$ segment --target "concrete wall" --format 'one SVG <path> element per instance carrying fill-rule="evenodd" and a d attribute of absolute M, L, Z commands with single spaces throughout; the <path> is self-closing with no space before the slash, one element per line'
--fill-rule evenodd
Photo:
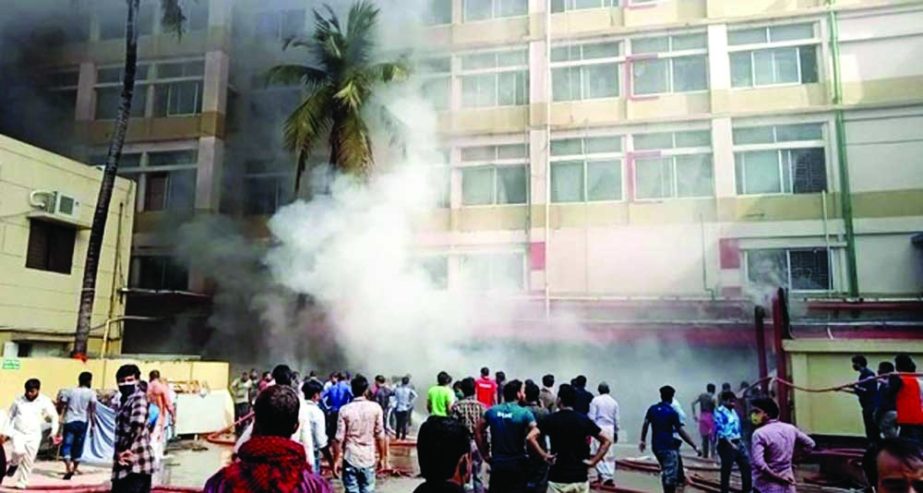
<path fill-rule="evenodd" d="M 87 370 L 93 374 L 93 389 L 116 389 L 115 373 L 122 364 L 137 364 L 141 370 L 143 379 L 147 380 L 148 373 L 152 370 L 158 369 L 162 376 L 172 382 L 184 382 L 197 381 L 213 390 L 227 389 L 229 382 L 229 364 L 225 362 L 175 361 L 147 361 L 127 359 L 116 359 L 108 360 L 92 359 L 84 363 L 77 360 L 61 358 L 20 358 L 3 360 L 3 366 L 0 370 L 0 407 L 6 407 L 18 396 L 22 394 L 25 380 L 37 377 L 42 383 L 42 392 L 54 399 L 60 389 L 76 386 L 79 373 Z"/>
<path fill-rule="evenodd" d="M 870 368 L 876 368 L 880 361 L 893 361 L 894 356 L 899 352 L 910 353 L 918 363 L 923 357 L 923 341 L 855 340 L 793 340 L 784 342 L 784 347 L 790 356 L 792 374 L 796 385 L 807 388 L 824 388 L 842 385 L 855 380 L 857 375 L 851 368 L 851 357 L 855 354 L 863 354 L 868 359 Z M 796 391 L 794 395 L 794 422 L 805 432 L 814 434 L 864 436 L 861 413 L 857 398 L 853 395 L 841 392 L 811 393 Z"/>
<path fill-rule="evenodd" d="M 77 308 L 91 221 L 102 174 L 100 170 L 5 137 L 0 136 L 0 274 L 0 340 L 71 342 L 76 324 Z M 29 214 L 35 209 L 29 204 L 29 194 L 35 190 L 61 191 L 78 199 L 79 222 L 86 226 L 77 230 L 71 270 L 68 274 L 26 268 L 26 252 L 29 240 L 30 222 Z M 93 327 L 103 324 L 108 318 L 123 315 L 124 308 L 115 292 L 123 286 L 128 273 L 133 219 L 134 185 L 129 179 L 117 178 L 108 216 L 97 281 L 97 290 L 92 321 Z M 92 334 L 97 338 L 101 337 L 102 328 Z"/>

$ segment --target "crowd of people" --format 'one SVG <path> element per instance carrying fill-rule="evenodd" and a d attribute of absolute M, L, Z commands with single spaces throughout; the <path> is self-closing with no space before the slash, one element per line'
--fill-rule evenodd
<path fill-rule="evenodd" d="M 615 483 L 615 461 L 610 447 L 620 439 L 620 406 L 606 383 L 598 384 L 595 395 L 587 389 L 587 378 L 581 375 L 557 387 L 554 375 L 544 375 L 537 384 L 534 380 L 507 380 L 505 373 L 482 368 L 478 377 L 456 379 L 441 371 L 425 394 L 425 407 L 430 417 L 419 427 L 417 446 L 423 482 L 416 492 L 581 493 L 590 491 L 592 470 L 600 486 Z M 687 430 L 687 416 L 672 386 L 661 387 L 658 400 L 645 412 L 638 448 L 642 453 L 650 449 L 659 464 L 663 491 L 672 492 L 685 483 L 683 457 L 679 450 L 684 442 L 703 459 L 718 458 L 721 492 L 730 491 L 733 469 L 739 474 L 738 490 L 765 493 L 794 492 L 796 481 L 793 464 L 797 452 L 810 452 L 816 444 L 795 426 L 780 421 L 781 409 L 764 386 L 742 382 L 736 393 L 727 382 L 720 389 L 712 383 L 691 404 L 692 417 L 698 428 L 698 441 Z M 300 427 L 315 430 L 310 438 L 292 436 L 304 445 L 309 470 L 317 472 L 325 459 L 347 493 L 375 491 L 375 470 L 387 469 L 387 436 L 405 440 L 417 393 L 408 376 L 395 380 L 394 386 L 380 374 L 372 381 L 336 372 L 323 383 L 312 374 L 302 385 L 283 374 L 289 370 L 283 366 L 262 379 L 270 384 L 291 383 L 304 391 L 300 398 L 314 413 L 312 418 L 299 411 Z M 886 476 L 923 474 L 919 441 L 911 408 L 923 411 L 918 380 L 910 375 L 874 376 L 870 381 L 862 371 L 859 382 L 845 390 L 858 394 L 862 404 L 871 380 L 877 396 L 891 396 L 897 410 L 895 417 L 883 398 L 875 397 L 874 422 L 896 422 L 893 433 L 876 433 L 867 463 L 870 484 L 887 481 L 874 466 L 883 464 Z M 916 370 L 909 356 L 899 355 L 894 366 L 899 371 L 910 373 Z M 857 372 L 865 367 L 864 357 L 853 358 Z M 881 375 L 894 371 L 882 364 Z M 891 488 L 879 491 L 911 491 Z"/>
<path fill-rule="evenodd" d="M 608 383 L 600 382 L 592 393 L 583 374 L 557 386 L 555 375 L 543 375 L 539 381 L 507 379 L 505 374 L 481 367 L 478 378 L 470 376 L 456 380 L 443 370 L 424 394 L 419 396 L 409 376 L 389 379 L 379 375 L 372 379 L 343 372 L 332 373 L 324 382 L 312 371 L 305 379 L 285 365 L 277 365 L 270 373 L 244 372 L 230 384 L 238 420 L 233 462 L 206 481 L 205 493 L 272 492 L 330 493 L 333 484 L 319 473 L 326 468 L 347 493 L 374 493 L 377 474 L 389 470 L 389 440 L 406 441 L 419 397 L 424 397 L 428 417 L 419 427 L 416 444 L 423 482 L 414 493 L 460 492 L 521 493 L 589 493 L 592 475 L 601 487 L 615 485 L 615 460 L 612 448 L 622 431 L 620 407 Z M 65 464 L 65 480 L 78 473 L 86 435 L 102 405 L 115 411 L 112 492 L 148 492 L 163 460 L 168 424 L 175 420 L 175 395 L 156 369 L 145 382 L 137 365 L 120 366 L 116 374 L 117 394 L 100 399 L 92 388 L 92 373 L 80 373 L 76 387 L 62 390 L 55 401 L 41 393 L 41 381 L 28 379 L 0 429 L 0 442 L 10 441 L 10 464 L 0 446 L 0 470 L 13 477 L 16 488 L 26 488 L 47 426 Z M 696 441 L 687 429 L 687 416 L 672 386 L 665 385 L 644 415 L 638 448 L 644 454 L 649 448 L 659 465 L 663 492 L 672 492 L 685 483 L 682 446 L 685 442 L 703 460 L 716 456 L 720 465 L 720 490 L 730 492 L 732 472 L 736 466 L 741 492 L 790 493 L 797 490 L 793 462 L 798 451 L 810 451 L 816 444 L 795 426 L 780 421 L 781 410 L 765 386 L 742 383 L 736 394 L 726 382 L 719 391 L 712 383 L 690 405 L 699 434 Z M 877 375 L 869 370 L 866 358 L 858 354 L 851 359 L 859 381 L 843 389 L 858 396 L 869 444 L 865 465 L 869 482 L 884 492 L 918 492 L 923 484 L 923 396 L 913 360 L 902 353 L 892 362 L 881 362 Z"/>
<path fill-rule="evenodd" d="M 64 480 L 68 480 L 78 474 L 88 430 L 92 430 L 97 424 L 96 414 L 101 411 L 100 406 L 107 406 L 114 414 L 114 433 L 108 438 L 113 445 L 112 492 L 129 493 L 150 491 L 153 473 L 160 469 L 165 454 L 166 430 L 171 422 L 175 422 L 175 394 L 156 370 L 150 372 L 148 381 L 142 381 L 139 367 L 128 364 L 119 368 L 116 374 L 117 392 L 101 402 L 92 386 L 94 376 L 89 372 L 79 373 L 77 387 L 61 390 L 55 400 L 41 393 L 41 382 L 33 377 L 25 381 L 23 395 L 15 399 L 7 414 L 0 417 L 0 444 L 9 443 L 10 457 L 8 462 L 4 447 L 0 447 L 0 480 L 11 478 L 14 488 L 27 489 L 46 429 L 50 430 L 50 437 L 54 445 L 60 445 L 60 454 L 65 466 Z"/>

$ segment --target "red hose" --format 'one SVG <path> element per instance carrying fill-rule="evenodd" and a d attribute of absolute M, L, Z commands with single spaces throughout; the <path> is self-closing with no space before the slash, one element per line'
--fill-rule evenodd
<path fill-rule="evenodd" d="M 228 445 L 232 446 L 236 444 L 236 440 L 220 437 L 234 430 L 239 425 L 253 418 L 254 413 L 251 411 L 227 427 L 218 431 L 211 433 L 205 436 L 205 440 L 210 443 L 222 445 Z"/>

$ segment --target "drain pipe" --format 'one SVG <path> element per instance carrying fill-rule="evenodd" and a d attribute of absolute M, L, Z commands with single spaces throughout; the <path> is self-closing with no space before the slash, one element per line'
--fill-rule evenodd
<path fill-rule="evenodd" d="M 835 8 L 835 0 L 825 0 L 828 14 L 829 43 L 831 51 L 833 78 L 833 104 L 835 108 L 835 128 L 841 201 L 841 207 L 845 230 L 846 240 L 846 254 L 848 281 L 848 296 L 855 298 L 859 296 L 859 287 L 852 202 L 846 141 L 846 133 L 844 112 L 841 107 L 843 103 L 843 95 L 840 56 L 837 12 Z"/>

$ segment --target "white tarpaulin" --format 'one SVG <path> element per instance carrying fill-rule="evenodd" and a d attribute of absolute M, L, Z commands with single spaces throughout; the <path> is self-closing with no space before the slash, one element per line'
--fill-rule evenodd
<path fill-rule="evenodd" d="M 175 434 L 179 435 L 212 433 L 227 428 L 233 424 L 233 402 L 229 391 L 224 389 L 210 391 L 206 394 L 178 394 L 176 404 L 176 421 Z"/>

